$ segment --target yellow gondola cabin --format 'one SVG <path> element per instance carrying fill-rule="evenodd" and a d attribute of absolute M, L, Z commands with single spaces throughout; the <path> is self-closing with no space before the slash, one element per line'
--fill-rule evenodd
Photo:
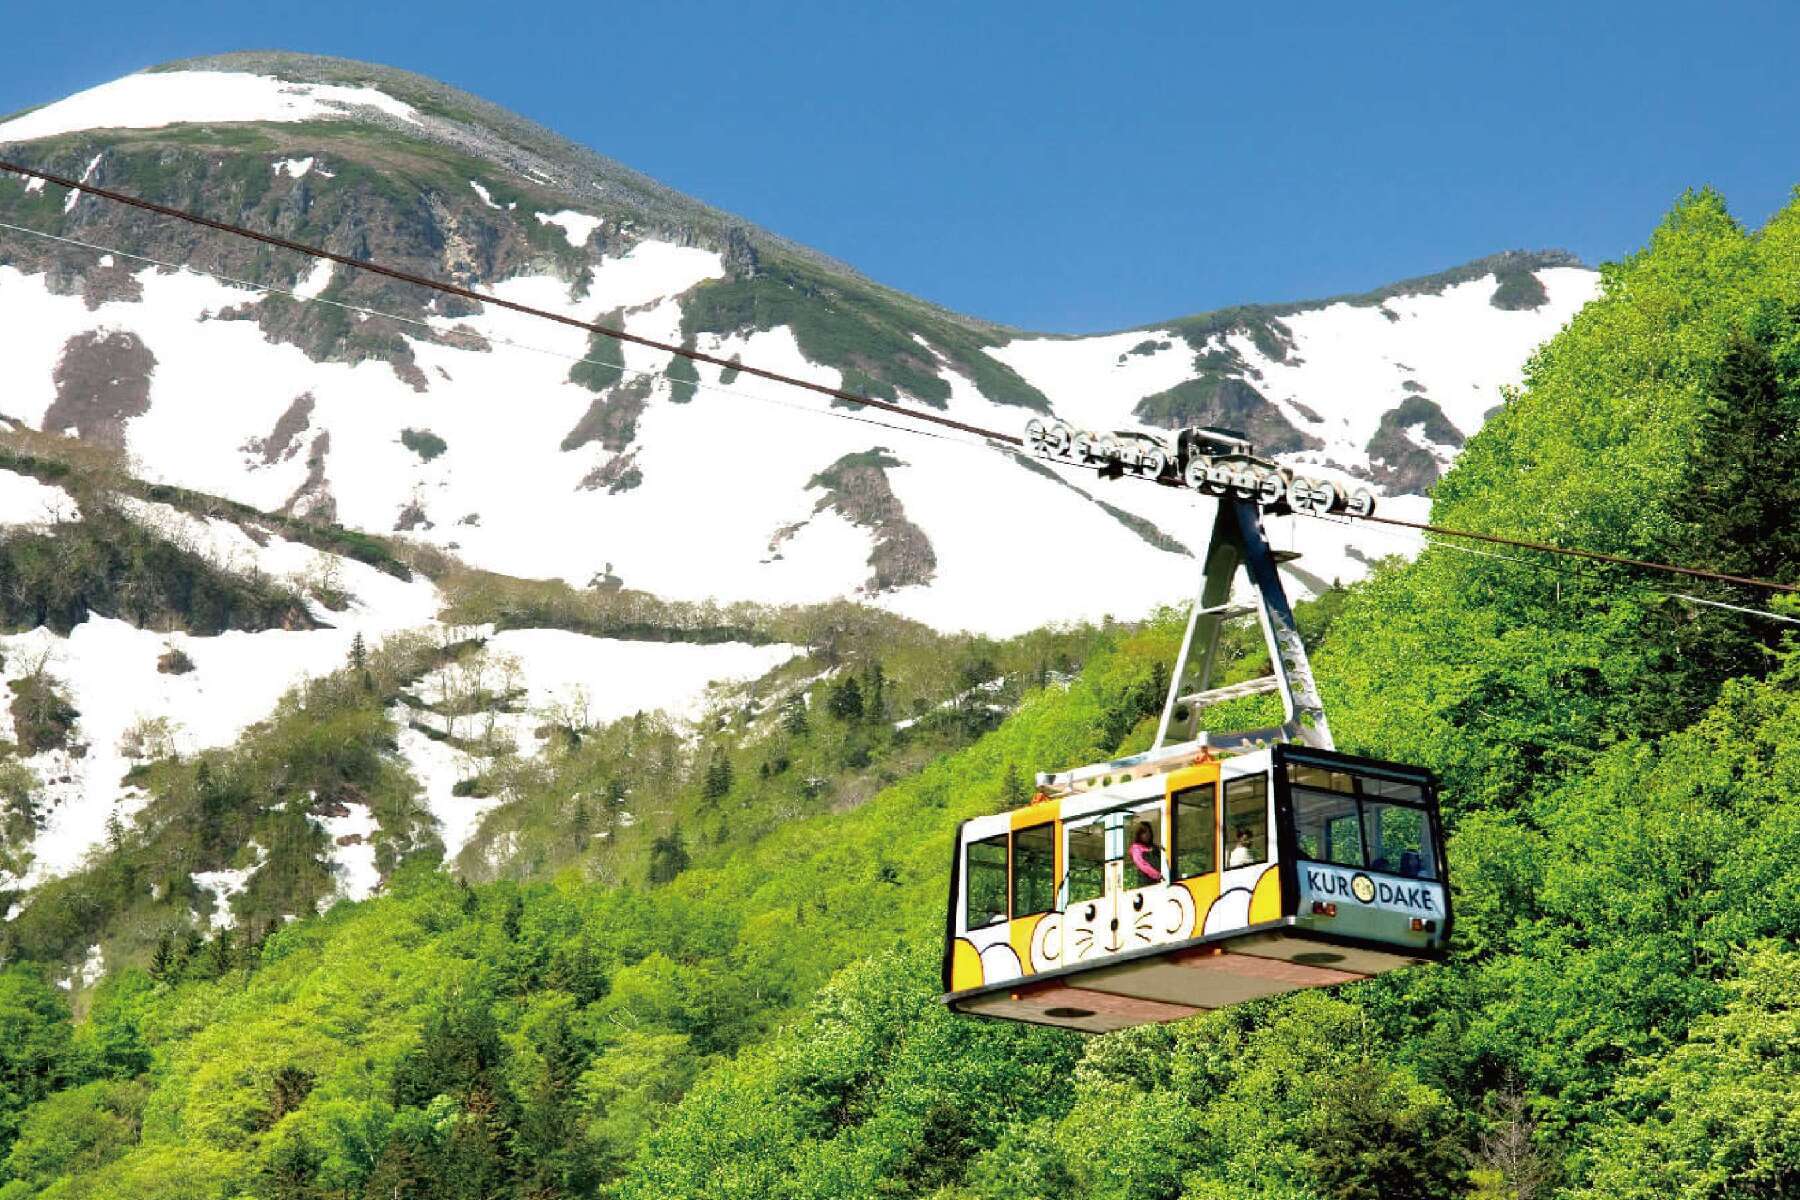
<path fill-rule="evenodd" d="M 1138 755 L 1038 776 L 1040 792 L 1031 806 L 966 821 L 958 831 L 943 959 L 943 1000 L 956 1011 L 1098 1032 L 1161 1021 L 1303 987 L 1329 986 L 1444 957 L 1452 928 L 1435 778 L 1424 769 L 1338 753 L 1277 569 L 1295 556 L 1269 548 L 1261 512 L 1334 511 L 1343 497 L 1332 484 L 1302 478 L 1255 454 L 1241 433 L 1193 429 L 1180 436 L 1184 477 L 1218 500 L 1212 534 L 1152 748 Z M 1270 666 L 1266 677 L 1209 687 L 1224 624 L 1253 616 L 1259 621 Z M 1279 692 L 1284 720 L 1271 728 L 1225 733 L 1201 730 L 1200 715 L 1209 705 Z M 1031 452 L 1054 458 L 1069 438 L 1031 437 Z M 1187 725 L 1185 739 L 1170 742 L 1177 724 Z"/>
<path fill-rule="evenodd" d="M 1433 778 L 1417 769 L 1309 748 L 1279 745 L 1270 749 L 1139 776 L 965 823 L 960 827 L 943 968 L 946 1003 L 958 1011 L 1101 1032 L 1149 1022 L 1173 1020 L 1260 996 L 1350 981 L 1443 956 L 1451 925 Z"/>

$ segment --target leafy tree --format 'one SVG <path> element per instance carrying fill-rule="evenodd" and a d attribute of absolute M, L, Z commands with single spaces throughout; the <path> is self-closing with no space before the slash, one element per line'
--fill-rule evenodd
<path fill-rule="evenodd" d="M 670 883 L 689 866 L 690 860 L 679 829 L 675 828 L 655 839 L 651 846 L 648 878 L 652 885 Z"/>
<path fill-rule="evenodd" d="M 71 1040 L 70 1015 L 61 995 L 34 970 L 22 965 L 0 970 L 0 1153 L 12 1144 L 22 1112 L 66 1082 Z"/>
<path fill-rule="evenodd" d="M 53 1093 L 30 1109 L 4 1162 L 9 1177 L 34 1189 L 46 1188 L 63 1176 L 90 1172 L 118 1158 L 137 1143 L 146 1090 L 139 1084 L 102 1080 Z"/>
<path fill-rule="evenodd" d="M 1664 1056 L 1647 1056 L 1625 1088 L 1632 1116 L 1612 1123 L 1601 1136 L 1601 1151 L 1591 1185 L 1577 1193 L 1586 1200 L 1658 1200 L 1675 1195 L 1682 1200 L 1768 1200 L 1800 1194 L 1800 1112 L 1793 1100 L 1800 1092 L 1800 955 L 1788 944 L 1760 943 L 1746 955 L 1743 974 L 1728 985 L 1730 999 L 1722 1012 L 1698 1020 L 1686 1041 Z"/>

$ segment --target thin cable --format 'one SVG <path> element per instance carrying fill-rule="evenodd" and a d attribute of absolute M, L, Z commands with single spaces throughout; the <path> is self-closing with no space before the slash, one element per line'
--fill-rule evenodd
<path fill-rule="evenodd" d="M 290 251 L 366 271 L 418 287 L 504 308 L 715 366 L 783 383 L 851 403 L 888 411 L 911 420 L 927 422 L 1012 446 L 1024 446 L 1024 438 L 809 381 L 534 307 L 294 241 L 153 202 L 1 159 L 0 170 L 104 198 L 124 205 Z M 1689 567 L 1476 532 L 1370 514 L 1360 520 L 1542 552 L 1786 593 L 1800 593 L 1800 586 Z"/>
<path fill-rule="evenodd" d="M 1559 546 L 1550 544 L 1454 529 L 1437 525 L 1372 515 L 1358 519 L 1419 530 L 1423 532 L 1470 539 L 1574 557 L 1616 565 L 1622 565 L 1759 588 L 1800 594 L 1800 586 L 1706 570 Z"/>
<path fill-rule="evenodd" d="M 822 394 L 846 402 L 865 405 L 983 437 L 992 437 L 1014 445 L 1023 445 L 1022 437 L 986 430 L 960 421 L 735 361 L 572 317 L 393 268 L 370 260 L 355 258 L 172 207 L 0 159 L 0 170 L 41 180 L 155 214 L 187 222 L 282 249 L 369 272 L 407 284 L 530 315 L 608 337 Z"/>
<path fill-rule="evenodd" d="M 447 332 L 424 320 L 321 296 L 302 295 L 298 292 L 84 240 L 0 221 L 0 228 L 102 254 L 115 256 L 305 303 L 321 304 L 370 317 L 378 317 L 419 328 L 431 335 L 434 343 Z M 590 365 L 642 377 L 687 383 L 694 388 L 735 398 L 755 400 L 804 413 L 859 422 L 910 435 L 930 438 L 975 449 L 987 448 L 985 442 L 968 441 L 928 429 L 903 426 L 840 410 L 812 408 L 773 397 L 737 390 L 699 380 L 677 381 L 665 371 L 635 368 L 520 342 L 503 336 L 478 334 L 482 340 L 574 363 Z"/>
<path fill-rule="evenodd" d="M 1428 535 L 1421 535 L 1420 540 L 1425 546 L 1435 547 L 1462 554 L 1495 560 L 1538 571 L 1569 577 L 1571 573 L 1553 564 L 1466 546 Z M 1687 601 L 1696 604 L 1730 611 L 1784 624 L 1800 625 L 1800 618 L 1764 609 L 1724 602 L 1683 592 L 1647 588 L 1648 594 Z M 1582 573 L 1579 577 L 1605 585 L 1607 581 L 1594 573 Z M 1355 527 L 1351 521 L 1332 518 L 1333 522 L 1349 528 Z M 1394 538 L 1407 538 L 1404 534 L 1386 530 L 1378 530 Z"/>
<path fill-rule="evenodd" d="M 1660 594 L 1685 600 L 1696 604 L 1755 616 L 1781 623 L 1800 625 L 1800 618 L 1778 613 L 1677 592 L 1665 592 Z"/>

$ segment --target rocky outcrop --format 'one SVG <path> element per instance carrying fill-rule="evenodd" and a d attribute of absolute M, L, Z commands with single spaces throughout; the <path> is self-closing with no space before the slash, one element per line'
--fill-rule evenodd
<path fill-rule="evenodd" d="M 870 595 L 928 583 L 936 574 L 937 559 L 925 531 L 909 520 L 887 477 L 886 470 L 906 465 L 879 446 L 868 451 L 846 455 L 812 478 L 808 487 L 823 489 L 824 495 L 814 504 L 813 515 L 830 510 L 870 532 L 874 543 L 868 562 L 873 571 L 862 589 Z M 808 523 L 804 520 L 782 528 L 772 537 L 769 548 L 772 555 Z"/>
<path fill-rule="evenodd" d="M 150 383 L 156 364 L 155 356 L 136 334 L 124 331 L 79 333 L 65 344 L 53 373 L 56 395 L 44 418 L 43 427 L 47 432 L 71 432 L 84 440 L 122 450 L 125 445 L 125 421 L 148 412 Z"/>
<path fill-rule="evenodd" d="M 1324 442 L 1294 427 L 1279 409 L 1242 377 L 1210 371 L 1167 390 L 1145 398 L 1137 406 L 1133 414 L 1147 424 L 1173 429 L 1196 425 L 1236 429 L 1250 438 L 1259 453 L 1272 454 L 1319 448 Z"/>
<path fill-rule="evenodd" d="M 308 429 L 316 403 L 312 393 L 299 394 L 278 419 L 268 437 L 252 439 L 241 447 L 244 452 L 260 460 L 261 465 L 271 465 L 291 459 L 299 451 L 301 435 Z"/>
<path fill-rule="evenodd" d="M 1465 439 L 1436 403 L 1420 392 L 1409 395 L 1395 408 L 1383 414 L 1377 430 L 1367 445 L 1371 464 L 1365 476 L 1396 493 L 1425 493 L 1440 477 L 1448 459 L 1419 442 L 1453 449 L 1462 447 Z"/>
<path fill-rule="evenodd" d="M 571 451 L 596 440 L 604 449 L 616 453 L 624 451 L 636 437 L 637 422 L 647 405 L 653 382 L 647 377 L 639 376 L 611 388 L 593 400 L 585 413 L 560 443 L 562 451 Z"/>

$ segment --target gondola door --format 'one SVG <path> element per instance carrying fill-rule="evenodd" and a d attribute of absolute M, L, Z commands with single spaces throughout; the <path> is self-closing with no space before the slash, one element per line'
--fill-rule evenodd
<path fill-rule="evenodd" d="M 1118 922 L 1117 943 L 1123 951 L 1142 950 L 1186 934 L 1191 924 L 1191 909 L 1171 911 L 1168 901 L 1170 872 L 1168 849 L 1170 844 L 1165 797 L 1161 794 L 1120 814 L 1121 859 L 1119 865 L 1121 880 L 1115 915 Z"/>
<path fill-rule="evenodd" d="M 1121 948 L 1119 910 L 1124 852 L 1124 813 L 1115 811 L 1068 822 L 1064 826 L 1064 882 L 1062 940 L 1062 964 L 1072 965 L 1117 952 Z"/>
<path fill-rule="evenodd" d="M 1245 927 L 1253 923 L 1252 910 L 1258 887 L 1273 860 L 1274 840 L 1271 835 L 1269 788 L 1266 772 L 1259 770 L 1234 777 L 1227 772 L 1221 783 L 1220 827 L 1221 865 L 1218 900 L 1205 925 L 1208 933 Z"/>

